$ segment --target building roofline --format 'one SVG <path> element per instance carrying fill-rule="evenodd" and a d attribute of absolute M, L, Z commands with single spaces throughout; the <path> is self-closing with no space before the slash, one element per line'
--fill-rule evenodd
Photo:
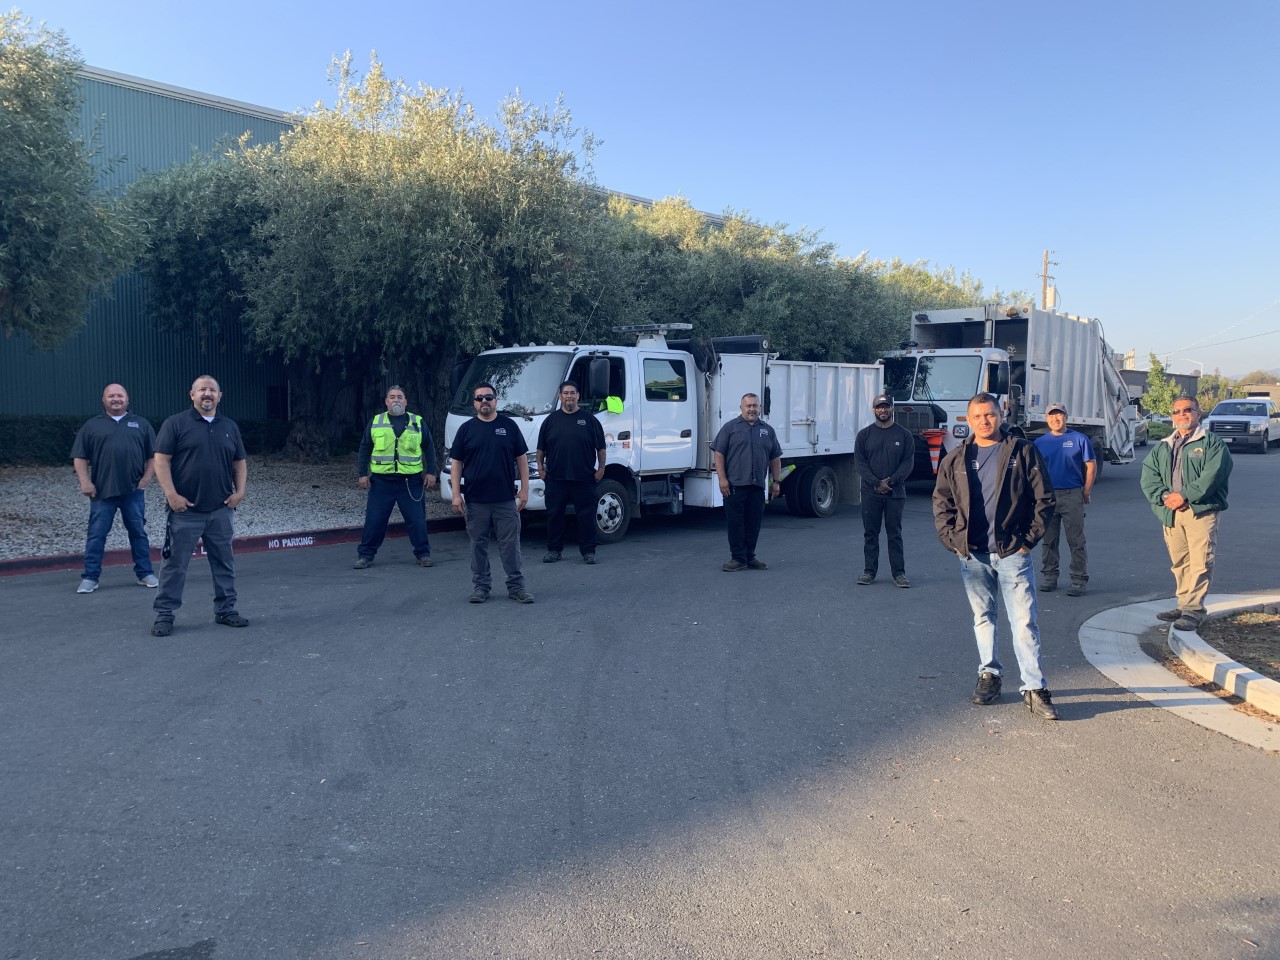
<path fill-rule="evenodd" d="M 268 107 L 247 103 L 101 68 L 85 65 L 79 71 L 79 75 L 86 78 L 171 98 L 284 123 L 292 123 L 297 119 L 296 115 Z"/>

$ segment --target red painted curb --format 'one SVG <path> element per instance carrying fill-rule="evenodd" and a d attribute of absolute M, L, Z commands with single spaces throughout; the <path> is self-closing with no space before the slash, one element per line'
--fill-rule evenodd
<path fill-rule="evenodd" d="M 233 538 L 233 551 L 238 554 L 291 550 L 353 542 L 358 543 L 362 537 L 362 527 L 354 526 L 329 529 L 238 537 Z M 29 557 L 0 561 L 0 577 L 23 575 L 32 573 L 82 569 L 83 554 L 59 555 Z M 428 520 L 428 533 L 450 532 L 465 529 L 465 521 L 460 517 Z M 105 552 L 103 567 L 132 565 L 132 555 L 129 549 L 116 549 Z M 403 523 L 389 525 L 387 534 L 390 538 L 407 536 Z M 161 561 L 159 548 L 153 545 L 150 557 L 157 570 Z M 198 543 L 194 556 L 204 556 L 203 545 Z"/>

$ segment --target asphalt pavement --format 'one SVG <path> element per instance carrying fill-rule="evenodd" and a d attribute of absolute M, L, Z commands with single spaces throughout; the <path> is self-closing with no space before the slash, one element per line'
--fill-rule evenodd
<path fill-rule="evenodd" d="M 0 956 L 8 960 L 329 960 L 333 958 L 701 958 L 1280 957 L 1280 760 L 1150 705 L 1099 674 L 1080 652 L 1079 626 L 1106 608 L 1170 596 L 1173 586 L 1157 523 L 1137 489 L 1138 465 L 1107 468 L 1087 517 L 1092 577 L 1086 597 L 1041 596 L 1044 663 L 1062 722 L 1032 718 L 1017 696 L 1014 663 L 1001 705 L 969 704 L 978 662 L 957 563 L 934 539 L 927 491 L 913 489 L 905 516 L 910 591 L 893 587 L 886 566 L 872 587 L 852 585 L 862 566 L 858 509 L 815 521 L 770 508 L 759 548 L 770 570 L 723 574 L 727 548 L 719 511 L 635 524 L 624 543 L 600 548 L 600 564 L 542 564 L 542 528 L 527 529 L 524 550 L 531 607 L 506 600 L 498 574 L 490 602 L 472 606 L 465 535 L 433 536 L 434 568 L 415 567 L 407 539 L 388 540 L 371 570 L 352 571 L 352 545 L 243 555 L 236 566 L 245 630 L 214 625 L 207 564 L 194 560 L 172 638 L 150 638 L 152 592 L 133 585 L 126 567 L 107 570 L 98 593 L 78 596 L 74 571 L 0 579 Z M 1213 590 L 1240 594 L 1276 587 L 1274 491 L 1280 458 L 1237 456 Z"/>

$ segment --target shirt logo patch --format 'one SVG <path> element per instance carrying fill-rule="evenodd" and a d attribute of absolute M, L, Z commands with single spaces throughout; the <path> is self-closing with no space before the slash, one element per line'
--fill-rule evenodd
<path fill-rule="evenodd" d="M 127 426 L 131 428 L 140 429 L 140 425 L 135 422 L 127 422 Z"/>
<path fill-rule="evenodd" d="M 499 436 L 506 436 L 507 432 L 504 427 L 499 426 L 495 428 L 494 433 Z"/>
<path fill-rule="evenodd" d="M 577 419 L 577 425 L 583 426 L 587 426 L 587 421 L 583 419 L 579 419 L 578 421 Z"/>

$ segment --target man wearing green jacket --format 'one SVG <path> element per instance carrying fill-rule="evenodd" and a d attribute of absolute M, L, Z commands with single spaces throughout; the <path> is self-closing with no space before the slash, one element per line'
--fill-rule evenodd
<path fill-rule="evenodd" d="M 1141 487 L 1163 525 L 1163 534 L 1176 584 L 1177 608 L 1156 615 L 1181 630 L 1196 631 L 1203 620 L 1215 556 L 1219 514 L 1227 508 L 1228 479 L 1233 465 L 1230 452 L 1220 439 L 1200 426 L 1200 408 L 1196 398 L 1181 396 L 1172 404 L 1173 433 L 1149 452 L 1142 466 Z"/>

